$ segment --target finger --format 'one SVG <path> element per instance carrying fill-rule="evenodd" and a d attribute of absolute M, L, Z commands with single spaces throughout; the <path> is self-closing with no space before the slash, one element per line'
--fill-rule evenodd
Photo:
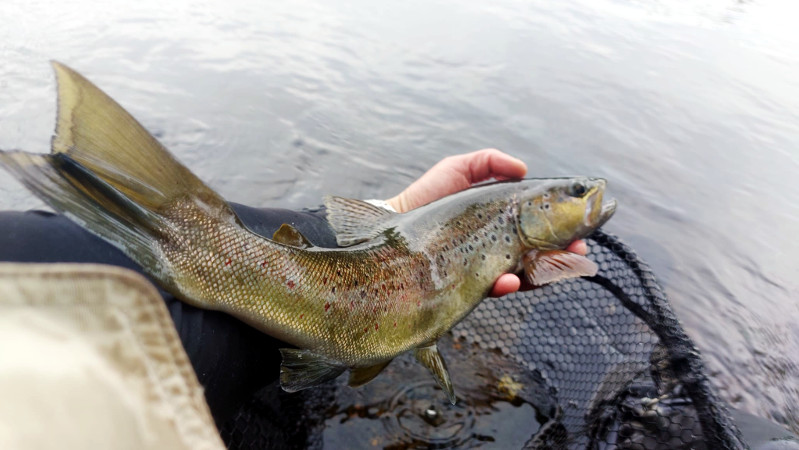
<path fill-rule="evenodd" d="M 517 178 L 523 177 L 527 172 L 526 164 L 522 161 L 516 158 L 495 149 L 485 149 L 479 151 L 463 155 L 464 161 L 466 163 L 465 174 L 472 184 L 492 178 L 502 179 Z"/>
<path fill-rule="evenodd" d="M 565 250 L 567 251 L 585 256 L 588 252 L 588 248 L 586 242 L 583 240 L 578 240 L 571 243 Z"/>
<path fill-rule="evenodd" d="M 519 277 L 513 274 L 502 274 L 496 281 L 489 295 L 492 297 L 499 297 L 518 291 L 521 283 Z"/>

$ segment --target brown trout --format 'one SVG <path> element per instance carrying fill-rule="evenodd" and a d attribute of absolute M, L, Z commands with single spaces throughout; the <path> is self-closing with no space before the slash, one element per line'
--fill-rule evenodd
<path fill-rule="evenodd" d="M 456 399 L 446 366 L 434 343 L 484 299 L 499 275 L 523 269 L 531 282 L 539 285 L 567 277 L 594 275 L 598 267 L 587 258 L 560 250 L 604 224 L 615 211 L 615 202 L 601 203 L 606 182 L 600 179 L 529 179 L 496 183 L 472 188 L 400 215 L 358 200 L 330 197 L 326 201 L 328 218 L 341 249 L 314 248 L 297 230 L 285 223 L 270 240 L 248 230 L 225 201 L 187 169 L 118 104 L 82 76 L 59 63 L 53 63 L 58 81 L 58 117 L 50 155 L 1 151 L 0 160 L 15 177 L 50 206 L 126 253 L 175 296 L 197 307 L 224 311 L 298 348 L 283 349 L 280 381 L 284 390 L 293 391 L 315 386 L 350 369 L 350 385 L 358 386 L 374 378 L 395 357 L 412 349 L 420 362 L 430 370 L 453 404 Z"/>

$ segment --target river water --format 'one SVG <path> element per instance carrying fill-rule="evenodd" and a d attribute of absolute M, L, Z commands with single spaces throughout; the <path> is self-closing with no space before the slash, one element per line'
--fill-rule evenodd
<path fill-rule="evenodd" d="M 498 147 L 527 161 L 531 176 L 589 175 L 606 177 L 620 209 L 606 228 L 633 245 L 659 276 L 688 332 L 699 345 L 720 394 L 735 407 L 770 418 L 799 432 L 799 169 L 799 32 L 795 22 L 799 8 L 792 0 L 756 1 L 710 0 L 576 0 L 571 2 L 411 0 L 394 4 L 357 0 L 273 2 L 192 2 L 143 0 L 138 2 L 4 1 L 0 6 L 0 148 L 47 152 L 55 111 L 54 81 L 47 60 L 57 59 L 82 72 L 127 108 L 190 168 L 230 200 L 257 206 L 316 206 L 327 193 L 360 198 L 391 197 L 444 156 L 487 147 Z M 0 174 L 0 209 L 24 209 L 41 206 L 4 172 Z"/>

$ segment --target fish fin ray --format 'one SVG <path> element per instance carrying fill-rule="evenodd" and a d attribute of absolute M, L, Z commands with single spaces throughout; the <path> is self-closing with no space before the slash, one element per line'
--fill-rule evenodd
<path fill-rule="evenodd" d="M 162 265 L 154 244 L 154 234 L 168 226 L 160 217 L 138 206 L 114 188 L 93 175 L 90 171 L 64 154 L 47 155 L 13 151 L 0 151 L 0 161 L 14 177 L 55 210 L 64 212 L 72 219 L 127 253 L 136 255 L 138 263 L 159 269 Z"/>
<path fill-rule="evenodd" d="M 280 227 L 273 235 L 272 240 L 279 243 L 303 249 L 308 248 L 313 246 L 309 240 L 298 230 L 290 224 L 284 223 Z"/>
<path fill-rule="evenodd" d="M 361 200 L 332 196 L 328 196 L 324 198 L 327 211 L 327 219 L 335 232 L 338 245 L 344 247 L 354 245 L 372 239 L 387 229 L 386 224 L 396 213 Z"/>
<path fill-rule="evenodd" d="M 524 254 L 523 259 L 524 271 L 527 279 L 531 284 L 539 286 L 564 279 L 585 276 L 595 276 L 599 267 L 594 262 L 584 256 L 563 250 L 534 251 Z"/>
<path fill-rule="evenodd" d="M 436 343 L 414 349 L 414 357 L 431 372 L 439 385 L 447 395 L 450 402 L 454 405 L 456 402 L 456 398 L 454 390 L 445 362 L 438 349 Z"/>
<path fill-rule="evenodd" d="M 283 390 L 289 392 L 294 392 L 320 385 L 327 381 L 334 379 L 344 372 L 346 367 L 337 362 L 308 350 L 281 348 L 282 361 L 280 369 L 280 383 Z"/>
<path fill-rule="evenodd" d="M 385 369 L 392 360 L 388 360 L 368 367 L 351 369 L 348 385 L 352 387 L 359 387 L 371 381 Z"/>
<path fill-rule="evenodd" d="M 102 179 L 135 203 L 155 212 L 161 212 L 178 199 L 189 198 L 202 205 L 217 217 L 241 224 L 232 209 L 223 199 L 186 168 L 137 121 L 115 101 L 84 77 L 63 64 L 53 61 L 52 65 L 56 74 L 58 89 L 58 110 L 55 133 L 51 142 L 51 150 L 53 154 L 63 153 Z"/>

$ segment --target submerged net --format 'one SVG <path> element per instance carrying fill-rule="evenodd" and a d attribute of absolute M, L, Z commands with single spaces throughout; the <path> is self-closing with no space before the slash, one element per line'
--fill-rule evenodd
<path fill-rule="evenodd" d="M 431 448 L 490 446 L 536 448 L 729 449 L 746 447 L 725 408 L 711 388 L 698 352 L 680 325 L 649 268 L 619 239 L 600 231 L 587 238 L 591 257 L 600 267 L 598 276 L 555 283 L 537 290 L 484 301 L 440 343 L 459 398 L 459 405 L 451 406 L 423 368 L 406 357 L 396 359 L 376 380 L 357 390 L 346 387 L 344 377 L 327 386 L 296 394 L 284 394 L 276 384 L 259 391 L 221 431 L 230 448 Z"/>

